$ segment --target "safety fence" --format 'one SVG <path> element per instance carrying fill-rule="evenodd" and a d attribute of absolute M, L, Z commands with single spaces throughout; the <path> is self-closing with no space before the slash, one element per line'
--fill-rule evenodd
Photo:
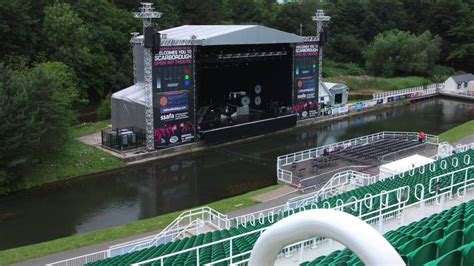
<path fill-rule="evenodd" d="M 474 169 L 470 156 L 465 156 L 461 159 L 454 158 L 451 162 L 452 166 L 456 167 L 461 163 L 471 166 L 430 178 L 428 185 L 421 183 L 415 185 L 413 194 L 415 198 L 412 202 L 410 196 L 410 187 L 406 186 L 400 187 L 374 195 L 368 194 L 359 199 L 352 197 L 345 201 L 338 199 L 333 206 L 328 202 L 324 202 L 323 208 L 342 210 L 350 210 L 356 213 L 359 218 L 377 226 L 381 231 L 384 221 L 393 219 L 394 215 L 400 215 L 407 208 L 419 204 L 422 213 L 424 205 L 431 204 L 439 197 L 450 199 L 454 196 L 461 197 L 474 186 L 474 178 L 468 174 Z M 317 208 L 316 202 L 305 205 L 298 201 L 295 205 L 285 204 L 264 210 L 229 219 L 224 215 L 208 207 L 201 208 L 184 212 L 162 232 L 171 232 L 170 228 L 179 227 L 178 224 L 187 219 L 187 226 L 199 220 L 210 222 L 218 229 L 227 229 L 240 226 L 244 227 L 258 223 L 263 224 L 266 220 L 271 224 L 279 219 L 300 211 Z M 47 265 L 75 266 L 107 258 L 152 246 L 156 246 L 160 244 L 158 235 L 149 238 L 114 246 L 109 249 L 53 263 Z M 267 228 L 262 228 L 210 243 L 151 259 L 135 264 L 140 265 L 151 262 L 156 262 L 163 266 L 164 259 L 188 252 L 196 252 L 196 261 L 199 265 L 199 254 L 202 249 L 218 243 L 228 243 L 231 251 L 235 240 L 253 234 L 262 232 Z M 304 247 L 309 243 L 313 244 L 325 240 L 317 237 L 285 247 L 281 253 L 287 256 L 300 247 Z M 433 193 L 433 184 L 444 178 L 450 178 L 450 185 L 444 187 L 433 197 L 424 198 L 425 190 Z M 393 178 L 402 178 L 415 175 L 417 170 L 421 173 L 428 171 L 435 172 L 436 166 L 432 163 L 418 169 L 414 169 Z M 246 261 L 250 251 L 242 253 L 232 254 L 228 257 L 211 263 L 226 262 L 234 263 L 233 259 L 239 259 L 239 264 Z M 447 169 L 449 163 L 445 160 L 440 163 L 440 169 Z M 464 173 L 464 179 L 455 180 L 454 176 L 458 173 Z M 474 149 L 474 144 L 463 145 L 463 150 Z M 390 203 L 389 198 L 397 197 L 396 203 Z M 378 208 L 374 207 L 378 202 Z M 137 246 L 141 248 L 133 248 Z"/>
<path fill-rule="evenodd" d="M 382 192 L 376 195 L 366 194 L 361 200 L 351 196 L 346 202 L 339 198 L 333 206 L 328 202 L 324 202 L 323 208 L 344 211 L 349 211 L 359 218 L 374 226 L 381 233 L 383 229 L 384 223 L 398 217 L 403 225 L 403 212 L 407 209 L 413 207 L 419 207 L 422 215 L 424 211 L 424 206 L 453 199 L 454 197 L 461 198 L 463 197 L 474 188 L 474 180 L 468 173 L 474 169 L 472 165 L 468 167 L 433 177 L 426 183 L 419 183 L 414 186 L 414 193 L 410 193 L 411 187 L 405 186 Z M 165 259 L 177 256 L 186 253 L 195 253 L 196 261 L 196 265 L 200 264 L 199 254 L 202 254 L 203 249 L 218 244 L 223 244 L 229 247 L 230 255 L 225 258 L 210 262 L 214 264 L 223 262 L 232 264 L 236 263 L 241 264 L 249 261 L 245 256 L 249 255 L 251 251 L 237 254 L 233 253 L 235 240 L 246 237 L 246 236 L 263 233 L 268 227 L 261 228 L 238 235 L 216 241 L 147 260 L 133 264 L 135 266 L 155 263 L 158 265 L 164 265 Z M 253 219 L 247 221 L 252 225 L 269 223 L 272 224 L 277 221 L 294 213 L 317 208 L 317 204 L 311 204 L 308 206 L 304 206 L 293 209 L 289 209 L 283 210 L 277 213 L 270 212 L 266 216 L 254 215 Z M 322 237 L 317 237 L 304 240 L 286 247 L 279 253 L 284 254 L 293 253 L 304 247 L 305 244 L 312 244 L 316 241 L 323 241 Z M 450 179 L 450 185 L 445 186 L 436 193 L 434 186 L 440 179 Z M 455 180 L 455 175 L 459 173 L 464 174 L 464 178 Z M 425 198 L 425 190 L 434 195 Z M 389 200 L 394 198 L 398 199 L 394 202 Z M 407 175 L 415 174 L 414 171 Z M 238 262 L 233 261 L 239 258 Z"/>
<path fill-rule="evenodd" d="M 323 156 L 325 149 L 329 152 L 336 150 L 344 149 L 352 147 L 365 145 L 387 138 L 397 138 L 411 140 L 418 140 L 418 132 L 407 132 L 385 131 L 340 142 L 330 144 L 297 152 L 280 156 L 277 159 L 277 179 L 282 182 L 295 186 L 298 186 L 292 171 L 282 168 L 285 166 L 291 165 L 291 164 L 313 159 Z M 439 140 L 438 136 L 426 134 L 426 143 L 434 144 L 438 144 Z M 307 178 L 313 178 L 318 175 L 313 176 Z"/>
<path fill-rule="evenodd" d="M 73 266 L 82 265 L 86 263 L 121 255 L 135 251 L 137 251 L 174 241 L 183 237 L 185 232 L 193 231 L 197 234 L 199 234 L 199 229 L 207 224 L 219 230 L 225 229 L 230 227 L 230 221 L 227 216 L 207 206 L 185 211 L 178 216 L 177 218 L 158 234 L 123 243 L 109 247 L 109 249 L 90 254 L 84 255 L 46 265 L 57 266 Z"/>
<path fill-rule="evenodd" d="M 372 95 L 374 100 L 386 99 L 386 102 L 388 102 L 400 99 L 403 99 L 418 98 L 416 97 L 435 95 L 444 88 L 444 83 L 437 83 L 429 85 L 403 89 L 390 91 L 379 92 Z"/>
<path fill-rule="evenodd" d="M 143 129 L 142 129 L 132 127 L 130 128 L 119 129 L 106 131 L 102 130 L 101 133 L 101 141 L 102 145 L 118 150 L 123 150 L 137 148 L 143 146 L 145 142 L 145 134 Z"/>

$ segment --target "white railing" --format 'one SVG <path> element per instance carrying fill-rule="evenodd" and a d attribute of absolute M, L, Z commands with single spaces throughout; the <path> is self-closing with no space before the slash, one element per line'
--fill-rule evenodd
<path fill-rule="evenodd" d="M 230 228 L 230 226 L 245 226 L 248 222 L 252 223 L 264 221 L 264 219 L 274 219 L 274 215 L 277 214 L 281 217 L 286 211 L 295 211 L 287 206 L 290 204 L 284 204 L 279 206 L 256 212 L 236 217 L 231 220 L 227 219 L 227 216 L 220 213 L 208 207 L 199 208 L 202 209 L 212 210 L 210 215 L 212 224 L 219 228 L 225 225 L 225 228 Z M 80 265 L 112 257 L 111 249 L 105 250 L 73 258 L 52 263 L 47 265 L 73 266 Z M 465 176 L 467 179 L 469 170 L 473 170 L 472 162 L 470 155 L 465 155 L 462 159 L 450 160 L 453 166 L 457 167 L 459 163 L 463 163 L 469 167 L 434 177 L 430 179 L 430 189 L 433 180 L 437 180 L 444 176 L 451 176 L 452 179 L 455 173 L 466 171 Z M 354 201 L 354 198 L 349 199 L 350 202 L 345 202 L 337 201 L 335 206 L 325 204 L 324 208 L 342 208 L 349 204 L 357 206 L 357 202 L 367 207 L 373 207 L 373 201 L 368 200 L 377 196 L 373 196 L 368 193 L 367 197 Z M 266 228 L 230 238 L 223 239 L 217 242 L 206 244 L 206 246 L 227 241 L 251 234 L 251 233 L 260 232 Z M 423 166 L 418 171 L 424 173 L 424 171 L 430 171 L 434 172 L 437 166 L 432 162 L 431 164 Z M 450 187 L 461 184 L 465 187 L 473 185 L 474 179 L 467 181 L 465 180 L 456 184 L 452 181 Z M 179 254 L 197 249 L 197 257 L 199 261 L 199 249 L 204 247 L 202 245 L 197 247 L 179 252 Z M 464 151 L 468 149 L 474 149 L 474 142 L 459 148 Z M 441 161 L 439 168 L 444 170 L 447 166 L 447 160 Z M 407 175 L 414 176 L 416 168 L 409 171 Z M 234 254 L 236 258 L 245 254 Z M 445 193 L 448 188 L 444 188 L 440 191 Z M 122 244 L 127 245 L 131 243 L 136 243 L 133 241 Z M 406 173 L 401 173 L 400 178 L 404 177 Z M 310 207 L 317 207 L 314 203 Z M 385 216 L 381 216 L 385 219 L 389 219 Z M 163 257 L 153 259 L 155 261 Z M 194 213 L 196 212 L 186 211 L 189 213 Z M 122 245 L 117 245 L 113 247 L 119 247 Z M 171 258 L 172 254 L 166 256 Z M 383 192 L 384 195 L 389 192 Z M 183 214 L 178 217 L 183 217 Z M 178 253 L 172 253 L 175 255 Z M 150 238 L 145 238 L 149 240 Z"/>
<path fill-rule="evenodd" d="M 421 86 L 412 88 L 403 89 L 391 91 L 380 92 L 376 93 L 373 94 L 373 99 L 377 100 L 384 99 L 391 97 L 410 96 L 410 98 L 414 98 L 422 96 L 430 95 L 434 95 L 438 93 L 440 89 L 444 88 L 444 84 L 440 83 L 436 83 L 438 84 L 433 84 L 425 86 Z"/>
<path fill-rule="evenodd" d="M 279 181 L 289 184 L 295 185 L 295 181 L 293 179 L 293 172 L 281 168 L 284 166 L 292 165 L 291 164 L 316 158 L 322 156 L 326 148 L 330 152 L 337 149 L 345 149 L 354 146 L 361 146 L 378 141 L 385 138 L 390 137 L 406 138 L 414 140 L 418 139 L 418 132 L 404 132 L 386 131 L 377 133 L 344 141 L 309 149 L 277 157 L 277 177 Z M 426 143 L 438 144 L 439 140 L 438 136 L 427 134 L 426 137 Z"/>
<path fill-rule="evenodd" d="M 115 256 L 156 246 L 173 241 L 184 231 L 198 229 L 195 228 L 203 225 L 200 223 L 194 223 L 195 219 L 200 219 L 202 221 L 208 222 L 220 229 L 227 228 L 230 224 L 227 215 L 222 214 L 207 206 L 182 212 L 177 218 L 158 234 L 154 236 L 112 246 L 109 248 L 111 256 Z"/>
<path fill-rule="evenodd" d="M 474 179 L 469 175 L 469 171 L 473 170 L 474 166 L 472 165 L 462 169 L 436 176 L 431 178 L 427 184 L 419 183 L 414 186 L 414 202 L 409 204 L 411 195 L 410 191 L 411 187 L 407 186 L 400 187 L 374 195 L 367 194 L 361 199 L 352 197 L 345 202 L 340 199 L 338 199 L 333 207 L 329 202 L 324 203 L 324 208 L 345 211 L 351 210 L 357 217 L 369 223 L 377 226 L 380 233 L 383 229 L 383 222 L 394 218 L 394 216 L 400 215 L 403 222 L 403 211 L 408 208 L 419 205 L 422 213 L 424 206 L 438 200 L 450 199 L 454 196 L 460 197 L 464 197 L 468 191 L 474 187 Z M 233 243 L 236 239 L 255 234 L 261 234 L 268 226 L 238 235 L 194 247 L 143 261 L 131 265 L 135 266 L 147 264 L 155 262 L 163 265 L 166 258 L 174 257 L 181 254 L 192 252 L 196 254 L 196 264 L 200 264 L 199 254 L 202 249 L 217 244 L 227 244 L 230 248 L 230 255 L 226 258 L 210 262 L 213 264 L 220 262 L 227 262 L 232 264 L 234 259 L 248 254 L 250 252 L 233 254 Z M 279 218 L 283 218 L 284 214 L 275 219 L 274 212 L 271 216 L 262 217 L 249 221 L 252 224 L 268 222 L 272 224 Z M 285 217 L 297 212 L 317 208 L 316 203 L 309 206 L 293 209 L 288 209 Z M 438 195 L 434 189 L 434 185 L 441 179 L 449 179 L 451 184 L 442 188 L 438 191 Z M 304 243 L 315 239 L 311 238 L 283 248 L 288 249 L 294 246 L 300 246 Z M 459 173 L 464 173 L 464 179 L 455 182 L 454 176 Z M 425 190 L 434 195 L 424 199 L 424 194 Z M 396 196 L 397 201 L 391 204 L 389 200 L 395 198 Z M 414 176 L 414 171 L 408 174 Z M 374 206 L 377 201 L 379 206 Z M 367 209 L 371 211 L 363 213 Z M 456 188 L 457 189 L 453 194 L 453 190 Z"/>
<path fill-rule="evenodd" d="M 295 162 L 303 161 L 319 157 L 323 155 L 325 148 L 329 151 L 335 150 L 337 148 L 346 148 L 357 145 L 364 145 L 383 139 L 383 132 L 377 133 L 344 141 L 326 145 L 301 151 L 293 153 L 280 156 L 277 159 L 277 169 L 281 169 L 282 165 L 283 166 L 289 165 Z M 284 181 L 284 180 L 279 177 L 279 180 Z"/>
<path fill-rule="evenodd" d="M 289 199 L 287 203 L 288 208 L 292 209 L 307 205 L 312 203 L 316 203 L 320 201 L 336 195 L 341 193 L 348 189 L 351 190 L 355 188 L 371 184 L 377 182 L 377 177 L 369 174 L 364 173 L 352 170 L 347 170 L 336 174 L 328 181 L 325 184 L 321 189 L 315 192 L 308 195 L 303 195 Z"/>
<path fill-rule="evenodd" d="M 203 226 L 207 223 L 219 229 L 225 229 L 230 227 L 230 221 L 227 216 L 207 206 L 185 211 L 179 215 L 176 219 L 165 228 L 159 234 L 123 243 L 109 247 L 109 249 L 90 254 L 80 256 L 58 262 L 46 264 L 52 266 L 74 266 L 96 261 L 140 250 L 174 241 L 179 237 L 183 236 L 185 232 L 195 230 L 198 232 L 199 228 Z"/>
<path fill-rule="evenodd" d="M 107 249 L 102 251 L 96 252 L 95 253 L 87 254 L 87 256 L 80 256 L 60 261 L 49 264 L 45 264 L 48 266 L 81 266 L 88 263 L 93 262 L 100 260 L 102 260 L 110 257 L 110 254 Z"/>

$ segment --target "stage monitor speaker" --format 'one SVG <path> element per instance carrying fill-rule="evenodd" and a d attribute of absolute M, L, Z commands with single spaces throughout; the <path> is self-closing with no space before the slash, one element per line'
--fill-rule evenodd
<path fill-rule="evenodd" d="M 153 48 L 154 44 L 154 39 L 155 29 L 152 27 L 146 27 L 144 33 L 144 47 L 149 48 Z"/>
<path fill-rule="evenodd" d="M 256 106 L 260 106 L 261 102 L 261 97 L 260 96 L 256 96 L 254 100 L 254 102 Z"/>
<path fill-rule="evenodd" d="M 241 98 L 241 102 L 242 106 L 245 106 L 250 104 L 251 102 L 250 98 L 247 96 L 245 96 Z"/>
<path fill-rule="evenodd" d="M 327 41 L 328 41 L 329 35 L 329 29 L 326 27 L 324 27 L 322 32 L 320 34 L 320 46 L 324 46 Z"/>

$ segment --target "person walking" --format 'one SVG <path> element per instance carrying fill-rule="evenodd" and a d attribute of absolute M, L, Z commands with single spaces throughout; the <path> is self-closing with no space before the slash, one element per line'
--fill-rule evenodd
<path fill-rule="evenodd" d="M 440 186 L 441 184 L 439 180 L 438 180 L 435 186 L 436 200 L 436 201 L 439 205 L 440 199 L 439 195 L 438 197 L 440 190 Z"/>

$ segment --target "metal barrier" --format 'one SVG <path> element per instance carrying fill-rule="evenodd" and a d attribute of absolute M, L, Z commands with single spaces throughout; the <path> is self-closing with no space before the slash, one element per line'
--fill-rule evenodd
<path fill-rule="evenodd" d="M 121 255 L 131 252 L 140 250 L 174 241 L 178 238 L 183 236 L 186 231 L 196 230 L 198 232 L 199 228 L 203 226 L 207 223 L 219 229 L 225 229 L 230 228 L 230 221 L 227 216 L 207 206 L 203 207 L 185 211 L 180 214 L 177 218 L 158 234 L 136 240 L 126 242 L 109 247 L 109 249 L 68 259 L 46 265 L 55 266 L 71 266 L 82 265 L 86 263 Z"/>
<path fill-rule="evenodd" d="M 307 205 L 312 203 L 316 203 L 320 201 L 336 195 L 341 193 L 344 188 L 348 186 L 352 189 L 362 186 L 369 185 L 377 181 L 377 176 L 372 176 L 368 174 L 352 170 L 347 170 L 336 174 L 319 190 L 309 195 L 303 195 L 289 199 L 286 206 L 290 209 L 298 208 L 298 207 Z"/>
<path fill-rule="evenodd" d="M 374 93 L 373 95 L 373 99 L 377 100 L 392 97 L 396 97 L 409 95 L 411 96 L 415 93 L 414 97 L 416 97 L 428 95 L 434 95 L 438 93 L 443 87 L 444 89 L 444 84 L 442 83 L 436 83 L 434 84 L 404 89 L 389 91 Z"/>
<path fill-rule="evenodd" d="M 387 220 L 392 219 L 394 215 L 399 215 L 406 209 L 415 206 L 420 206 L 422 214 L 424 205 L 438 199 L 450 199 L 454 196 L 460 197 L 464 197 L 469 190 L 474 187 L 474 180 L 468 174 L 474 167 L 473 165 L 448 173 L 443 174 L 430 178 L 427 187 L 422 183 L 415 184 L 415 192 L 421 189 L 420 198 L 414 193 L 414 203 L 408 204 L 411 200 L 410 187 L 406 186 L 401 187 L 388 191 L 382 191 L 381 193 L 374 195 L 367 194 L 364 198 L 358 199 L 350 198 L 347 202 L 337 201 L 333 207 L 330 203 L 324 208 L 339 210 L 350 210 L 353 212 L 358 213 L 357 217 L 369 223 L 377 226 L 380 233 L 383 229 L 383 222 Z M 135 266 L 147 264 L 155 262 L 163 265 L 166 258 L 174 257 L 181 254 L 192 252 L 196 253 L 196 265 L 200 263 L 199 255 L 202 249 L 209 247 L 216 244 L 227 244 L 231 253 L 228 257 L 210 262 L 214 264 L 221 262 L 227 262 L 233 265 L 233 259 L 242 257 L 249 254 L 249 252 L 233 254 L 233 243 L 236 239 L 255 234 L 261 234 L 267 227 L 261 228 L 238 235 L 201 245 L 188 249 L 172 253 L 133 264 Z M 442 188 L 437 195 L 433 188 L 433 186 L 439 179 L 450 178 L 450 185 Z M 262 224 L 266 221 L 273 223 L 280 218 L 284 218 L 283 215 L 277 218 L 269 216 L 253 220 L 254 224 L 258 222 Z M 301 246 L 306 242 L 314 240 L 312 238 L 291 245 L 284 248 L 283 250 Z M 303 211 L 307 209 L 315 209 L 316 205 L 312 203 L 309 207 L 299 207 L 295 212 Z M 454 177 L 458 173 L 464 173 L 464 179 L 457 182 L 456 183 Z M 424 198 L 424 192 L 426 189 L 431 193 L 435 193 L 432 197 Z M 394 203 L 390 204 L 389 199 L 396 197 L 398 200 Z M 290 209 L 287 215 L 291 215 L 292 209 Z M 378 201 L 378 207 L 374 206 Z M 363 213 L 367 209 L 371 211 Z M 244 259 L 241 263 L 248 260 Z M 273 221 L 268 219 L 275 219 Z"/>
<path fill-rule="evenodd" d="M 469 175 L 469 171 L 474 170 L 474 165 L 472 165 L 472 158 L 468 155 L 460 159 L 455 158 L 450 161 L 453 166 L 460 163 L 470 166 L 454 171 L 436 176 L 430 179 L 428 189 L 421 183 L 415 185 L 415 202 L 409 205 L 405 204 L 410 200 L 410 193 L 408 193 L 408 197 L 401 201 L 402 196 L 409 187 L 406 186 L 397 188 L 390 191 L 384 191 L 376 195 L 367 194 L 364 198 L 360 199 L 353 197 L 345 202 L 338 200 L 333 207 L 327 202 L 323 208 L 331 208 L 340 210 L 349 209 L 360 212 L 358 217 L 370 223 L 375 223 L 382 229 L 384 219 L 393 219 L 393 214 L 399 213 L 409 207 L 414 206 L 419 203 L 421 207 L 428 204 L 432 204 L 434 200 L 441 196 L 450 198 L 454 195 L 461 197 L 474 187 L 474 179 Z M 191 216 L 201 215 L 202 221 L 206 220 L 220 229 L 241 226 L 245 227 L 247 223 L 254 224 L 258 222 L 262 223 L 266 220 L 273 223 L 276 215 L 283 217 L 286 211 L 288 216 L 295 212 L 305 210 L 306 206 L 300 206 L 294 209 L 289 208 L 289 204 L 283 204 L 272 208 L 236 217 L 230 220 L 224 215 L 208 207 L 200 208 L 184 212 L 172 223 L 164 231 L 175 226 L 177 220 L 190 219 Z M 129 242 L 114 246 L 109 249 L 53 263 L 46 265 L 76 266 L 115 256 L 111 252 L 112 248 L 119 249 L 128 246 L 140 245 L 140 243 L 148 243 L 154 240 L 156 245 L 156 239 L 161 233 L 157 235 Z M 181 254 L 187 252 L 196 252 L 197 256 L 197 260 L 199 263 L 199 250 L 214 244 L 228 242 L 232 250 L 232 240 L 265 230 L 264 228 L 263 228 L 196 247 L 184 250 L 135 264 L 140 265 L 147 262 L 158 261 L 163 262 L 163 259 Z M 450 178 L 450 186 L 444 187 L 439 191 L 440 193 L 426 199 L 423 198 L 425 189 L 433 193 L 434 182 L 446 177 Z M 429 165 L 420 167 L 420 172 L 437 170 L 434 163 Z M 379 202 L 379 208 L 373 211 L 362 214 L 363 207 L 372 210 L 374 206 L 374 202 Z M 229 259 L 238 258 L 248 255 L 249 251 L 248 253 L 234 254 L 222 261 L 229 261 Z M 395 204 L 389 205 L 388 200 L 391 193 L 396 196 L 398 200 Z M 458 173 L 464 173 L 464 179 L 454 183 L 454 176 Z M 440 169 L 446 169 L 449 160 L 440 161 Z M 462 150 L 474 149 L 474 143 L 466 145 L 462 145 Z M 400 179 L 406 175 L 415 175 L 415 170 L 401 174 Z M 316 204 L 309 204 L 309 208 L 316 208 Z M 421 197 L 416 196 L 416 192 L 421 190 Z M 193 220 L 189 220 L 188 225 L 192 223 Z M 375 201 L 374 198 L 379 198 L 379 201 Z M 392 206 L 397 208 L 391 211 Z M 246 261 L 244 258 L 239 264 Z M 453 193 L 454 188 L 458 189 Z M 180 234 L 176 232 L 176 237 Z M 312 241 L 312 239 L 306 241 Z"/>
<path fill-rule="evenodd" d="M 377 133 L 344 141 L 326 145 L 293 153 L 277 157 L 277 179 L 282 182 L 294 185 L 293 174 L 292 172 L 284 169 L 281 167 L 290 165 L 297 162 L 304 161 L 319 157 L 323 155 L 325 148 L 329 151 L 341 148 L 344 149 L 355 146 L 361 146 L 369 144 L 385 138 L 404 138 L 414 140 L 418 139 L 418 132 L 407 132 L 385 131 Z M 438 144 L 439 140 L 438 136 L 427 134 L 426 137 L 426 143 Z"/>
<path fill-rule="evenodd" d="M 94 253 L 88 254 L 85 256 L 80 256 L 56 262 L 49 264 L 45 264 L 48 266 L 81 266 L 88 263 L 93 262 L 100 260 L 102 260 L 110 257 L 110 254 L 107 249 L 103 251 L 96 252 Z"/>

